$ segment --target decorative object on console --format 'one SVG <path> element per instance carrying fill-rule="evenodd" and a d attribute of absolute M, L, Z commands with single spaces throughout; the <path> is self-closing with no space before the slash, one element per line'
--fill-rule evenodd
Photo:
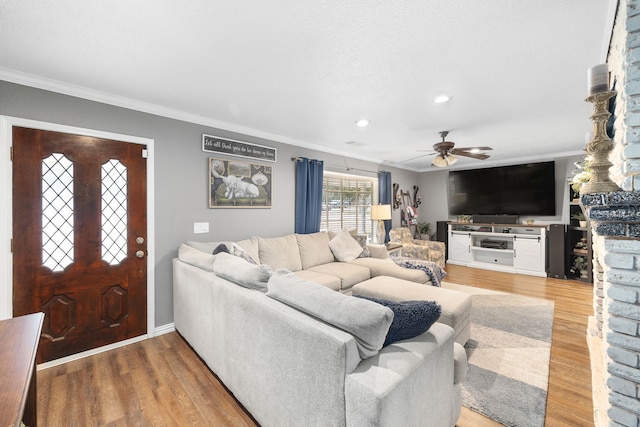
<path fill-rule="evenodd" d="M 272 187 L 272 166 L 209 158 L 209 183 L 210 187 L 209 202 L 209 208 L 271 208 L 272 199 L 271 195 Z"/>
<path fill-rule="evenodd" d="M 387 205 L 371 205 L 371 219 L 377 221 L 376 236 L 376 241 L 381 244 L 384 243 L 386 231 L 384 227 L 384 221 L 392 219 L 391 212 L 391 205 L 385 204 Z"/>
<path fill-rule="evenodd" d="M 472 221 L 472 216 L 470 215 L 458 215 L 457 218 L 457 222 L 460 223 L 471 223 Z"/>
<path fill-rule="evenodd" d="M 611 115 L 608 108 L 610 99 L 616 95 L 616 91 L 609 90 L 608 69 L 606 64 L 601 64 L 590 69 L 588 74 L 590 94 L 585 101 L 590 102 L 594 105 L 594 112 L 590 118 L 593 123 L 593 138 L 586 144 L 586 152 L 590 158 L 589 165 L 591 172 L 590 180 L 581 186 L 581 193 L 611 192 L 620 190 L 619 186 L 609 179 L 609 169 L 612 165 L 608 158 L 609 154 L 613 149 L 614 144 L 607 134 L 606 128 L 608 120 Z"/>

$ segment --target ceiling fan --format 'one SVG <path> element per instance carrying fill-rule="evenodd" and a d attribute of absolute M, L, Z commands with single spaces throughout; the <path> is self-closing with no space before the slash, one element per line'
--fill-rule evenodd
<path fill-rule="evenodd" d="M 454 148 L 455 143 L 450 141 L 445 140 L 450 131 L 441 131 L 440 134 L 442 138 L 442 141 L 433 145 L 433 149 L 436 155 L 432 160 L 432 165 L 439 167 L 444 167 L 452 165 L 458 160 L 458 156 L 468 157 L 480 160 L 485 160 L 491 156 L 481 152 L 484 151 L 492 150 L 492 148 L 487 146 L 477 147 L 470 147 Z"/>

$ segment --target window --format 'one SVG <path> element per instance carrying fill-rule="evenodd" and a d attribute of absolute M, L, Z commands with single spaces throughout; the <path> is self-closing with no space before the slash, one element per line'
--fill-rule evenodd
<path fill-rule="evenodd" d="M 374 202 L 374 195 L 377 188 L 377 179 L 351 175 L 325 172 L 323 182 L 323 197 L 321 229 L 329 231 L 338 231 L 345 228 L 349 230 L 356 230 L 358 234 L 364 234 L 372 236 L 372 224 L 370 207 Z"/>

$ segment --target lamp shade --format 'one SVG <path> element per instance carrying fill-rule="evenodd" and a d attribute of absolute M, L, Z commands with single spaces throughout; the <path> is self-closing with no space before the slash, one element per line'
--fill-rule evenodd
<path fill-rule="evenodd" d="M 452 165 L 456 163 L 458 159 L 458 157 L 454 155 L 449 154 L 444 157 L 442 155 L 438 155 L 432 160 L 432 164 L 438 167 L 444 167 Z"/>
<path fill-rule="evenodd" d="M 391 204 L 387 204 L 383 205 L 371 205 L 371 220 L 389 220 L 392 218 L 391 213 Z"/>

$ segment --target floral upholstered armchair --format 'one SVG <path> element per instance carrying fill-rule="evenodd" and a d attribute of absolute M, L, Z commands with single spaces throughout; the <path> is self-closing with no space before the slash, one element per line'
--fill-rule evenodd
<path fill-rule="evenodd" d="M 401 227 L 390 230 L 389 234 L 390 238 L 390 242 L 399 243 L 402 245 L 399 256 L 407 258 L 430 261 L 434 262 L 443 269 L 445 266 L 445 252 L 446 248 L 443 242 L 413 239 L 412 234 L 410 229 L 406 227 Z"/>

